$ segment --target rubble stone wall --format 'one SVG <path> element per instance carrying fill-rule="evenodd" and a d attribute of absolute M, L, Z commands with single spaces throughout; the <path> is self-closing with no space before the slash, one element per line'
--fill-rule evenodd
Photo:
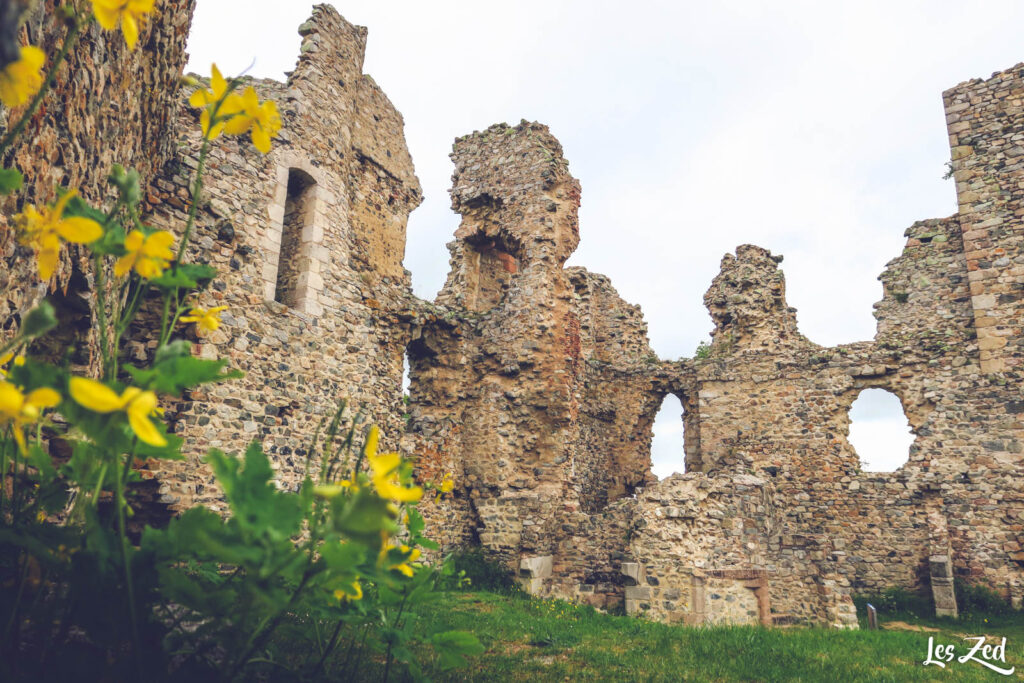
<path fill-rule="evenodd" d="M 245 378 L 194 392 L 174 408 L 172 419 L 192 450 L 188 461 L 164 465 L 158 474 L 164 502 L 179 509 L 199 502 L 217 506 L 220 495 L 200 457 L 213 447 L 239 453 L 253 440 L 260 440 L 286 486 L 296 486 L 303 475 L 308 447 L 321 421 L 331 417 L 342 399 L 349 402 L 348 415 L 363 414 L 366 422 L 381 425 L 384 448 L 396 448 L 404 430 L 401 380 L 404 352 L 409 339 L 410 280 L 391 244 L 404 244 L 407 215 L 421 200 L 421 191 L 404 143 L 401 117 L 361 68 L 367 30 L 348 24 L 331 6 L 321 5 L 300 29 L 303 39 L 300 61 L 286 83 L 251 81 L 261 97 L 277 101 L 284 126 L 270 154 L 262 156 L 246 139 L 221 136 L 211 145 L 201 207 L 188 258 L 217 266 L 220 276 L 198 302 L 204 307 L 227 306 L 220 329 L 199 338 L 192 327 L 180 328 L 202 357 L 227 359 Z M 202 146 L 196 110 L 185 110 L 180 117 L 181 144 L 167 172 L 153 183 L 157 204 L 149 220 L 161 227 L 178 231 L 185 224 L 190 180 Z"/>
<path fill-rule="evenodd" d="M 581 191 L 553 134 L 541 123 L 500 124 L 455 140 L 452 207 L 459 216 L 447 282 L 434 303 L 415 298 L 403 263 L 407 217 L 423 198 L 403 136 L 403 117 L 362 69 L 367 33 L 322 4 L 303 26 L 300 60 L 286 82 L 249 80 L 262 97 L 277 100 L 285 124 L 271 154 L 263 156 L 244 140 L 222 137 L 213 144 L 190 259 L 215 264 L 221 275 L 196 303 L 228 306 L 221 329 L 200 338 L 190 326 L 179 331 L 203 358 L 227 358 L 246 378 L 192 393 L 166 413 L 192 449 L 187 460 L 148 473 L 166 507 L 222 503 L 199 456 L 211 447 L 237 452 L 261 439 L 288 487 L 298 483 L 315 427 L 343 401 L 383 428 L 385 446 L 411 454 L 423 481 L 454 477 L 455 491 L 423 506 L 432 533 L 446 549 L 478 545 L 520 574 L 531 591 L 683 623 L 814 623 L 856 627 L 851 594 L 895 586 L 933 590 L 939 610 L 952 610 L 952 577 L 987 584 L 1020 604 L 1024 598 L 1024 494 L 1020 467 L 1024 447 L 1021 321 L 1024 262 L 1021 247 L 1024 183 L 1024 64 L 944 93 L 959 213 L 913 224 L 903 252 L 886 266 L 874 340 L 823 348 L 804 337 L 786 300 L 781 256 L 749 244 L 726 256 L 704 299 L 714 326 L 712 345 L 696 358 L 662 361 L 651 350 L 641 309 L 622 300 L 606 277 L 564 264 L 578 244 Z M 144 30 L 141 50 L 127 54 L 117 36 L 91 32 L 12 158 L 31 180 L 24 194 L 4 205 L 51 199 L 53 183 L 79 186 L 90 199 L 101 199 L 110 162 L 138 167 L 148 181 L 148 222 L 180 230 L 200 149 L 196 111 L 180 108 L 187 94 L 177 87 L 193 2 L 167 2 Z M 869 387 L 897 395 L 915 435 L 907 463 L 893 473 L 865 472 L 848 439 L 850 405 Z M 93 367 L 90 272 L 72 250 L 51 290 L 81 372 Z M 685 473 L 658 482 L 649 469 L 654 418 L 668 393 L 683 401 Z M 3 230 L 4 316 L 26 310 L 46 289 L 29 285 L 32 261 Z M 30 17 L 23 36 L 52 50 L 61 32 L 42 23 L 49 0 Z M 155 350 L 138 334 L 126 345 L 127 360 L 145 358 Z M 409 403 L 402 398 L 403 355 L 409 358 Z"/>

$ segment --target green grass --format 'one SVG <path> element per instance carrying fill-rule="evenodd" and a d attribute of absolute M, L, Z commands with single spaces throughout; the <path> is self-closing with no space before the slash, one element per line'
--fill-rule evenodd
<path fill-rule="evenodd" d="M 984 613 L 976 611 L 957 620 L 932 618 L 913 596 L 899 592 L 875 598 L 883 630 L 871 630 L 845 631 L 815 628 L 703 627 L 670 626 L 636 618 L 610 615 L 560 601 L 534 599 L 500 585 L 496 592 L 484 590 L 444 592 L 438 601 L 422 607 L 413 627 L 422 633 L 452 630 L 473 631 L 486 650 L 462 669 L 441 671 L 429 649 L 416 651 L 425 673 L 433 681 L 772 681 L 997 681 L 1024 678 L 1024 613 L 997 609 Z M 964 636 L 1007 637 L 1005 667 L 1018 667 L 1013 677 L 1003 677 L 973 662 L 950 662 L 945 669 L 923 665 L 930 635 L 941 645 L 954 645 L 958 656 L 971 649 Z M 379 650 L 365 652 L 356 664 L 354 656 L 345 664 L 347 647 L 341 647 L 320 680 L 382 681 L 384 655 Z M 275 661 L 294 664 L 308 653 L 285 647 L 274 654 Z M 393 663 L 389 681 L 409 680 L 402 665 Z M 308 680 L 292 677 L 282 669 L 269 669 L 274 681 Z M 858 600 L 858 613 L 864 617 L 864 600 Z M 349 643 L 352 633 L 343 633 L 341 643 Z"/>
<path fill-rule="evenodd" d="M 958 655 L 966 653 L 964 635 L 1007 636 L 1007 664 L 1024 673 L 1024 615 L 972 616 L 959 621 L 928 619 L 905 614 L 881 615 L 882 623 L 905 622 L 905 628 L 938 628 L 937 632 L 899 630 L 849 631 L 803 628 L 714 627 L 700 628 L 669 626 L 629 617 L 611 616 L 558 601 L 544 601 L 480 591 L 448 593 L 419 620 L 422 628 L 468 629 L 476 634 L 487 650 L 466 668 L 445 672 L 434 669 L 428 652 L 421 653 L 425 671 L 435 681 L 580 681 L 584 680 L 635 681 L 989 681 L 1005 679 L 973 662 L 951 664 L 945 669 L 921 664 L 926 654 L 929 634 L 942 644 L 956 644 Z M 360 680 L 381 680 L 379 664 L 371 660 L 361 667 Z"/>

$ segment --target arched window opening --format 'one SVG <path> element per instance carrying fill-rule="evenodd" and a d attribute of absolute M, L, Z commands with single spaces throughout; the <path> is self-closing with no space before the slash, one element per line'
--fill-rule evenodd
<path fill-rule="evenodd" d="M 859 456 L 862 470 L 866 472 L 894 472 L 909 460 L 909 449 L 915 438 L 911 432 L 909 423 L 899 398 L 894 394 L 883 389 L 871 388 L 862 391 L 852 405 L 849 412 L 850 422 L 849 441 Z"/>
<path fill-rule="evenodd" d="M 651 450 L 651 471 L 658 479 L 662 479 L 674 473 L 684 473 L 686 469 L 685 444 L 685 429 L 682 403 L 677 396 L 669 394 L 664 399 L 653 424 L 653 436 Z"/>
<path fill-rule="evenodd" d="M 299 279 L 302 272 L 308 269 L 304 263 L 302 247 L 304 234 L 312 223 L 316 182 L 310 175 L 299 169 L 291 169 L 288 176 L 287 193 L 281 238 L 274 300 L 294 308 L 298 303 L 296 295 L 300 285 Z"/>

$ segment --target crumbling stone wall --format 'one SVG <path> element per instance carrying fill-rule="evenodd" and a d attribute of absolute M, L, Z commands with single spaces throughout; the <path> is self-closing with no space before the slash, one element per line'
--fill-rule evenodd
<path fill-rule="evenodd" d="M 579 269 L 562 270 L 559 259 L 530 262 L 535 281 L 520 276 L 525 248 L 532 244 L 563 252 L 524 230 L 544 202 L 539 196 L 527 212 L 511 202 L 507 188 L 561 183 L 561 160 L 551 168 L 517 163 L 529 157 L 525 128 L 495 127 L 456 142 L 453 205 L 463 214 L 448 284 L 439 302 L 448 307 L 443 332 L 421 331 L 435 342 L 414 368 L 413 429 L 438 424 L 443 411 L 459 415 L 450 429 L 417 433 L 418 452 L 444 452 L 467 473 L 462 489 L 471 501 L 461 537 L 472 537 L 522 571 L 531 591 L 577 597 L 602 606 L 624 598 L 628 609 L 669 621 L 814 622 L 846 627 L 857 625 L 849 595 L 894 586 L 914 588 L 933 583 L 936 597 L 948 606 L 950 575 L 988 584 L 1019 603 L 1024 596 L 1022 575 L 1020 319 L 1020 154 L 1024 69 L 1019 68 L 962 85 L 944 94 L 961 211 L 950 218 L 921 221 L 908 228 L 906 249 L 885 268 L 876 339 L 828 349 L 806 340 L 786 299 L 781 257 L 749 244 L 726 256 L 704 299 L 716 328 L 708 355 L 666 363 L 651 353 L 640 311 L 618 299 L 607 280 Z M 848 437 L 850 405 L 866 388 L 881 388 L 898 395 L 916 437 L 907 464 L 894 473 L 865 473 Z M 670 392 L 684 404 L 687 475 L 655 483 L 649 473 L 650 428 L 661 401 Z M 509 398 L 543 393 L 556 378 L 570 400 L 545 402 L 541 414 L 512 408 Z"/>
<path fill-rule="evenodd" d="M 284 126 L 270 154 L 263 156 L 247 140 L 224 136 L 212 143 L 202 203 L 188 258 L 217 266 L 220 276 L 198 302 L 205 307 L 227 305 L 221 329 L 200 338 L 187 326 L 180 333 L 192 339 L 202 357 L 230 359 L 230 366 L 245 371 L 245 378 L 193 393 L 173 409 L 172 420 L 193 450 L 186 462 L 166 464 L 155 474 L 162 483 L 163 501 L 180 509 L 199 502 L 217 505 L 219 494 L 200 458 L 211 446 L 238 453 L 257 438 L 272 457 L 286 486 L 296 486 L 303 474 L 308 447 L 321 421 L 332 415 L 341 400 L 349 401 L 348 414 L 381 425 L 384 448 L 396 448 L 404 430 L 401 382 L 411 298 L 409 274 L 401 266 L 407 216 L 422 197 L 404 141 L 401 116 L 362 69 L 367 29 L 350 25 L 332 7 L 320 4 L 299 31 L 304 36 L 299 62 L 286 83 L 263 80 L 251 81 L 261 97 L 277 101 Z M 151 218 L 155 225 L 178 231 L 184 226 L 191 178 L 201 146 L 196 110 L 183 111 L 178 125 L 182 136 L 177 155 L 153 186 L 158 202 Z"/>
<path fill-rule="evenodd" d="M 246 379 L 192 393 L 167 413 L 194 450 L 188 460 L 151 473 L 166 506 L 220 503 L 198 456 L 212 446 L 238 452 L 252 439 L 262 440 L 288 486 L 297 483 L 315 426 L 343 399 L 384 428 L 385 444 L 415 456 L 420 477 L 431 482 L 453 474 L 456 491 L 424 509 L 434 535 L 447 547 L 476 544 L 519 571 L 528 589 L 684 623 L 814 623 L 856 626 L 850 594 L 893 586 L 932 588 L 939 610 L 950 610 L 953 576 L 995 587 L 1019 604 L 1024 598 L 1024 523 L 1021 331 L 1024 64 L 944 93 L 960 211 L 910 226 L 905 251 L 886 266 L 875 339 L 828 348 L 806 340 L 786 299 L 781 257 L 749 244 L 726 256 L 704 299 L 715 327 L 708 355 L 665 362 L 652 353 L 640 308 L 622 301 L 606 277 L 563 265 L 578 244 L 580 188 L 549 129 L 539 124 L 497 125 L 455 141 L 452 207 L 462 218 L 450 247 L 452 272 L 434 304 L 414 298 L 402 263 L 407 216 L 422 200 L 397 111 L 362 69 L 367 30 L 350 25 L 331 6 L 319 5 L 302 28 L 302 56 L 287 82 L 249 81 L 262 96 L 278 101 L 285 127 L 269 156 L 236 139 L 220 138 L 214 145 L 190 258 L 214 264 L 223 274 L 198 304 L 229 306 L 221 329 L 200 339 L 190 327 L 179 330 L 205 358 L 228 358 Z M 48 200 L 52 182 L 78 186 L 91 199 L 101 199 L 110 162 L 139 167 L 149 183 L 150 222 L 180 230 L 199 147 L 196 111 L 181 110 L 177 82 L 193 3 L 162 3 L 133 54 L 111 35 L 91 33 L 12 158 L 32 181 L 22 196 L 6 203 Z M 906 464 L 894 473 L 865 473 L 848 439 L 850 404 L 868 387 L 898 395 L 916 437 Z M 92 363 L 89 273 L 73 250 L 57 278 L 65 332 L 81 343 L 75 366 L 86 372 Z M 662 401 L 670 392 L 684 403 L 686 473 L 657 482 L 650 472 L 651 426 Z M 5 312 L 24 311 L 42 292 L 27 275 L 32 265 L 4 230 Z M 40 23 L 47 1 L 28 22 L 27 37 L 52 49 L 61 33 Z M 401 399 L 402 355 L 410 359 L 410 406 Z M 141 359 L 154 350 L 138 335 L 126 352 Z"/>
<path fill-rule="evenodd" d="M 18 194 L 0 198 L 0 318 L 6 326 L 0 334 L 9 334 L 23 315 L 45 295 L 49 295 L 59 314 L 62 349 L 76 348 L 71 360 L 82 371 L 93 369 L 96 361 L 92 324 L 91 265 L 74 245 L 65 250 L 53 283 L 40 284 L 31 250 L 18 246 L 8 218 L 28 203 L 54 202 L 57 187 L 78 189 L 83 196 L 97 203 L 110 198 L 106 177 L 113 163 L 136 168 L 144 179 L 152 178 L 173 150 L 174 137 L 170 130 L 181 100 L 178 82 L 186 59 L 185 44 L 196 0 L 157 0 L 153 17 L 143 25 L 136 50 L 129 52 L 120 33 L 106 32 L 93 23 L 58 72 L 54 85 L 21 137 L 0 162 L 18 168 L 25 177 L 25 187 Z M 56 17 L 57 0 L 44 0 L 34 4 L 17 35 L 22 44 L 38 45 L 52 59 L 65 39 L 66 29 Z M 0 130 L 21 117 L 23 107 L 12 112 L 0 107 Z"/>

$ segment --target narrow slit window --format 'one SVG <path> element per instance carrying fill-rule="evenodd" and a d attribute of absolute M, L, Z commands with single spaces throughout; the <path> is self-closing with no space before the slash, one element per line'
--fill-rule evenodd
<path fill-rule="evenodd" d="M 312 221 L 314 192 L 316 184 L 312 177 L 298 169 L 291 169 L 289 173 L 287 192 L 279 256 L 274 300 L 292 307 L 296 306 L 300 275 L 306 268 L 302 256 L 303 233 Z"/>

